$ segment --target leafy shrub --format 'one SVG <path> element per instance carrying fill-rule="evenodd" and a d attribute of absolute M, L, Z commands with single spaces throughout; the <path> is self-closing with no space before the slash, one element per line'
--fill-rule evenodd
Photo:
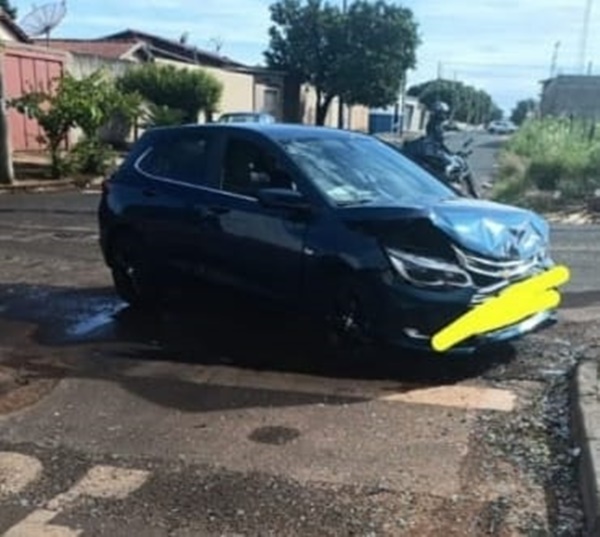
<path fill-rule="evenodd" d="M 499 168 L 499 174 L 500 178 L 512 178 L 517 177 L 524 179 L 526 175 L 527 167 L 527 160 L 510 151 L 504 151 L 499 156 L 498 162 Z"/>
<path fill-rule="evenodd" d="M 525 201 L 521 199 L 527 190 L 533 188 L 543 191 L 560 191 L 564 200 L 573 201 L 582 200 L 591 195 L 600 183 L 600 133 L 594 123 L 588 121 L 550 118 L 550 119 L 526 121 L 519 131 L 509 140 L 500 155 L 500 170 L 499 179 L 493 194 L 497 199 L 507 201 Z M 506 200 L 506 195 L 514 197 L 510 200 Z"/>
<path fill-rule="evenodd" d="M 190 123 L 197 122 L 199 113 L 202 111 L 208 114 L 216 111 L 223 92 L 223 85 L 215 76 L 202 69 L 179 69 L 172 65 L 164 65 L 152 63 L 133 68 L 125 72 L 117 81 L 117 88 L 125 94 L 132 94 L 140 96 L 145 101 L 163 109 L 180 110 L 182 114 L 182 122 Z"/>
<path fill-rule="evenodd" d="M 152 128 L 153 127 L 168 126 L 177 125 L 185 123 L 185 114 L 182 110 L 162 105 L 157 105 L 151 102 L 148 106 L 148 110 L 146 117 L 145 126 Z"/>
<path fill-rule="evenodd" d="M 68 165 L 64 160 L 64 146 L 71 129 L 79 126 L 87 139 L 97 143 L 100 129 L 117 113 L 126 119 L 132 119 L 137 115 L 140 99 L 137 94 L 124 94 L 118 91 L 113 81 L 102 71 L 97 71 L 88 76 L 78 79 L 67 73 L 54 81 L 46 88 L 26 93 L 20 97 L 10 101 L 9 105 L 19 112 L 37 121 L 42 131 L 41 141 L 45 144 L 50 154 L 53 177 L 58 178 L 67 173 Z"/>
<path fill-rule="evenodd" d="M 498 201 L 506 203 L 514 203 L 521 199 L 526 189 L 523 178 L 517 177 L 514 177 L 499 181 L 494 184 L 492 192 L 492 198 Z"/>
<path fill-rule="evenodd" d="M 527 170 L 527 178 L 539 189 L 545 191 L 552 191 L 556 189 L 560 180 L 563 175 L 564 171 L 563 163 L 555 160 L 534 160 L 530 164 Z"/>
<path fill-rule="evenodd" d="M 70 170 L 79 173 L 89 175 L 105 175 L 110 168 L 115 155 L 110 146 L 93 139 L 85 138 L 74 146 L 69 157 L 70 166 Z"/>

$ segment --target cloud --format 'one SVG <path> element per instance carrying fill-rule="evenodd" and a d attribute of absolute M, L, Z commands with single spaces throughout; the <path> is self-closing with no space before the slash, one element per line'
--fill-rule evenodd
<path fill-rule="evenodd" d="M 511 107 L 517 99 L 535 96 L 539 89 L 538 80 L 548 75 L 554 46 L 557 41 L 561 42 L 558 63 L 559 69 L 570 73 L 577 67 L 585 1 L 561 0 L 471 0 L 400 0 L 402 4 L 410 8 L 419 24 L 423 43 L 418 51 L 418 69 L 410 74 L 410 83 L 437 77 L 438 62 L 442 63 L 444 77 L 454 77 L 485 89 L 504 107 Z M 191 43 L 207 48 L 211 38 L 218 37 L 224 40 L 223 53 L 241 61 L 254 64 L 262 61 L 262 53 L 268 44 L 269 10 L 270 0 L 129 0 L 105 0 L 98 2 L 81 0 L 68 3 L 68 15 L 54 34 L 58 37 L 97 37 L 130 27 L 176 39 L 184 32 L 189 32 Z M 591 18 L 587 58 L 600 58 L 600 6 L 595 6 Z M 22 16 L 30 9 L 25 1 L 15 2 Z"/>
<path fill-rule="evenodd" d="M 411 75 L 411 82 L 420 82 L 437 76 L 438 62 L 442 63 L 444 77 L 451 78 L 455 75 L 459 79 L 485 89 L 505 108 L 511 108 L 518 99 L 539 95 L 539 80 L 549 75 L 554 45 L 557 41 L 561 42 L 557 63 L 559 71 L 572 72 L 578 68 L 579 48 L 585 2 L 578 2 L 579 7 L 570 0 L 482 0 L 468 3 L 457 0 L 449 0 L 443 3 L 438 0 L 406 0 L 420 24 L 423 43 L 418 52 L 419 69 Z M 600 56 L 600 7 L 591 14 L 587 59 Z"/>

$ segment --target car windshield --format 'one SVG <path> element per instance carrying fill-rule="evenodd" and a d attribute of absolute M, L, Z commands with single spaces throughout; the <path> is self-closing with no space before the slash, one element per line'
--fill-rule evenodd
<path fill-rule="evenodd" d="M 400 202 L 430 198 L 442 199 L 456 197 L 456 193 L 395 150 L 372 138 L 357 136 L 287 140 L 281 143 L 289 155 L 314 184 L 325 194 L 330 201 L 340 206 L 371 203 L 389 205 L 394 205 Z"/>

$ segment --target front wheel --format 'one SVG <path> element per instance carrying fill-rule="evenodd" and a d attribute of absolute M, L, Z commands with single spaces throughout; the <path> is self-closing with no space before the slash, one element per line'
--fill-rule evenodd
<path fill-rule="evenodd" d="M 330 349 L 338 355 L 360 357 L 373 348 L 375 341 L 369 316 L 365 306 L 365 301 L 361 299 L 361 294 L 355 286 L 348 284 L 340 287 L 334 297 L 329 317 L 328 341 Z"/>

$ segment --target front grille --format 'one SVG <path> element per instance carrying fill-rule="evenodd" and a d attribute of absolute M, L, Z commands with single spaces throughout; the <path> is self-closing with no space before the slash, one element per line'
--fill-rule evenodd
<path fill-rule="evenodd" d="M 493 296 L 497 295 L 500 291 L 511 284 L 525 279 L 542 272 L 551 265 L 551 261 L 543 250 L 526 259 L 503 261 L 495 260 L 466 253 L 458 248 L 454 247 L 459 264 L 472 275 L 473 280 L 478 288 L 477 292 L 472 298 L 472 304 L 478 304 Z"/>
<path fill-rule="evenodd" d="M 543 268 L 546 256 L 544 252 L 538 253 L 525 260 L 521 259 L 517 260 L 501 261 L 488 259 L 465 253 L 457 248 L 454 248 L 456 254 L 460 265 L 471 273 L 495 279 L 501 279 L 506 280 L 519 279 L 535 271 L 536 267 Z"/>

